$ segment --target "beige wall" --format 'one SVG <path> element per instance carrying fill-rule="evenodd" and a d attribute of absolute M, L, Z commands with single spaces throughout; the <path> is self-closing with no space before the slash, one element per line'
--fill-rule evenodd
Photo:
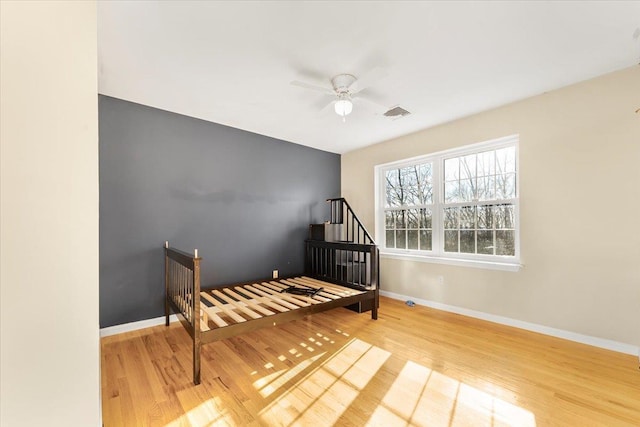
<path fill-rule="evenodd" d="M 89 1 L 51 2 L 2 2 L 0 6 L 1 78 L 1 252 L 0 257 L 1 283 L 1 320 L 0 423 L 3 427 L 24 426 L 100 426 L 100 398 L 98 302 L 98 168 L 96 3 Z"/>
<path fill-rule="evenodd" d="M 524 267 L 518 273 L 486 270 L 382 258 L 381 264 L 381 286 L 383 290 L 637 346 L 640 342 L 640 116 L 633 112 L 640 107 L 640 67 L 636 66 L 407 136 L 348 153 L 342 157 L 342 192 L 369 229 L 374 231 L 374 165 L 513 134 L 520 134 L 521 256 Z M 438 276 L 443 276 L 444 284 L 438 283 Z"/>

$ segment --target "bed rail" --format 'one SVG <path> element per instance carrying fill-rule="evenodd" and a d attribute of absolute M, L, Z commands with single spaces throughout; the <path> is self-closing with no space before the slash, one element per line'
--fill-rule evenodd
<path fill-rule="evenodd" d="M 200 349 L 202 344 L 201 335 L 201 310 L 200 291 L 201 287 L 200 280 L 200 259 L 197 248 L 193 255 L 176 249 L 170 248 L 168 242 L 165 242 L 165 308 L 166 326 L 169 326 L 169 319 L 171 308 L 176 314 L 193 339 L 193 377 L 196 384 L 200 384 Z"/>

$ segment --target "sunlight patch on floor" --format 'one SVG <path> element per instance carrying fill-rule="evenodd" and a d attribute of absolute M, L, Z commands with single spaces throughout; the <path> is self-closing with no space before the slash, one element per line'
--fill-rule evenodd
<path fill-rule="evenodd" d="M 167 427 L 176 427 L 187 426 L 198 427 L 231 426 L 235 425 L 234 420 L 223 407 L 219 398 L 211 398 L 164 426 Z"/>
<path fill-rule="evenodd" d="M 280 392 L 280 396 L 260 412 L 262 418 L 266 423 L 270 420 L 278 419 L 282 425 L 333 425 L 357 397 L 360 392 L 375 375 L 389 357 L 391 353 L 357 339 L 353 339 L 291 388 Z"/>
<path fill-rule="evenodd" d="M 269 396 L 274 392 L 279 390 L 282 386 L 302 372 L 327 352 L 323 352 L 307 359 L 303 360 L 291 369 L 280 370 L 274 373 L 265 376 L 257 380 L 253 383 L 254 387 L 259 390 L 260 395 L 265 398 Z"/>
<path fill-rule="evenodd" d="M 536 427 L 535 416 L 531 412 L 442 374 L 411 361 L 407 361 L 402 370 L 368 421 L 367 426 L 415 425 L 420 426 L 493 426 L 497 425 L 531 427 Z"/>
<path fill-rule="evenodd" d="M 393 353 L 352 337 L 344 346 L 334 352 L 304 352 L 305 358 L 297 359 L 303 355 L 293 348 L 278 357 L 281 363 L 285 359 L 300 360 L 294 366 L 274 371 L 275 365 L 268 361 L 262 366 L 268 371 L 261 374 L 256 371 L 251 372 L 254 388 L 264 400 L 264 407 L 259 412 L 259 422 L 269 424 L 275 421 L 281 426 L 337 425 L 346 420 L 343 416 L 347 410 L 360 406 L 367 407 L 367 415 L 359 420 L 368 426 L 509 426 L 536 427 L 535 415 L 529 411 L 493 395 L 507 396 L 506 390 L 487 383 L 482 386 L 484 390 L 463 383 L 447 375 L 410 360 L 406 361 L 395 378 L 387 378 L 392 373 L 386 369 L 385 386 L 373 398 L 369 392 L 366 403 L 357 403 L 358 398 L 388 360 L 392 367 L 399 366 L 389 360 Z M 229 414 L 219 397 L 214 397 L 197 406 L 164 427 L 175 427 L 187 425 L 201 427 L 235 425 L 234 414 Z M 299 344 L 301 348 L 322 350 L 320 339 L 327 338 L 319 335 Z M 344 332 L 335 330 L 342 335 L 349 336 Z M 380 388 L 379 382 L 371 385 Z"/>

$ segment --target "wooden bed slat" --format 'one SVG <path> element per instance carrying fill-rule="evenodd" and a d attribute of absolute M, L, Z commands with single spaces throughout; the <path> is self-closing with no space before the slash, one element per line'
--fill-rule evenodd
<path fill-rule="evenodd" d="M 243 297 L 239 292 L 243 292 L 243 288 L 226 288 L 225 291 L 242 304 L 245 304 L 250 307 L 257 311 L 258 311 L 264 315 L 269 316 L 275 314 L 273 311 L 269 310 L 254 302 L 254 300 Z"/>
<path fill-rule="evenodd" d="M 321 287 L 316 286 L 304 283 L 304 282 L 294 279 L 289 279 L 287 280 L 282 280 L 283 283 L 298 287 L 307 288 L 320 289 Z M 340 299 L 342 296 L 330 292 L 324 289 L 315 295 L 331 299 Z"/>
<path fill-rule="evenodd" d="M 246 301 L 251 303 L 255 306 L 263 308 L 261 310 L 269 311 L 270 315 L 277 314 L 259 305 L 261 304 L 268 305 L 273 308 L 279 312 L 284 312 L 289 311 L 289 308 L 279 305 L 272 300 L 270 296 L 261 296 L 251 292 L 247 289 L 242 288 L 238 288 L 245 294 L 251 297 L 251 299 L 245 299 Z M 214 307 L 209 307 L 212 312 L 217 314 L 224 313 L 222 309 L 216 306 L 212 306 Z M 239 300 L 239 304 L 243 305 L 246 303 Z M 295 305 L 294 309 L 298 307 Z M 224 289 L 227 291 L 230 289 Z"/>
<path fill-rule="evenodd" d="M 269 297 L 261 296 L 258 294 L 249 290 L 251 289 L 249 285 L 246 285 L 240 290 L 252 298 L 258 303 L 264 304 L 280 312 L 285 312 L 291 310 L 284 306 L 277 303 L 276 300 Z"/>
<path fill-rule="evenodd" d="M 293 279 L 298 280 L 316 286 L 324 287 L 325 289 L 329 289 L 336 292 L 349 294 L 354 293 L 359 293 L 359 291 L 332 283 L 328 282 L 325 282 L 305 276 L 300 276 Z"/>
<path fill-rule="evenodd" d="M 311 305 L 320 303 L 320 301 L 314 300 L 310 298 L 294 294 L 286 293 L 279 292 L 286 287 L 284 286 L 278 286 L 277 282 L 263 282 L 263 285 L 267 287 L 275 293 L 279 294 L 281 297 L 294 302 L 297 304 L 306 304 Z"/>
<path fill-rule="evenodd" d="M 331 283 L 319 281 L 319 280 L 311 278 L 304 276 L 295 278 L 314 286 L 319 286 L 323 287 L 328 290 L 342 296 L 351 295 L 357 295 L 362 293 L 366 290 L 357 290 L 345 287 Z"/>
<path fill-rule="evenodd" d="M 244 313 L 253 319 L 257 319 L 263 317 L 261 314 L 257 313 L 246 306 L 240 304 L 225 293 L 224 291 L 228 290 L 224 288 L 222 289 L 215 289 L 210 292 L 216 296 L 217 296 L 233 306 L 240 311 Z"/>
<path fill-rule="evenodd" d="M 259 284 L 255 284 L 253 285 L 245 285 L 245 289 L 251 290 L 260 295 L 267 300 L 275 301 L 278 305 L 282 305 L 285 309 L 286 308 L 290 310 L 294 310 L 300 307 L 300 306 L 291 303 L 273 294 L 271 290 L 267 291 L 263 290 Z"/>
<path fill-rule="evenodd" d="M 200 326 L 201 331 L 206 331 L 210 330 L 209 326 L 208 325 L 209 317 L 206 311 L 204 311 L 201 307 L 200 314 L 201 319 Z M 201 305 L 202 308 L 205 305 Z"/>
<path fill-rule="evenodd" d="M 223 304 L 207 292 L 204 291 L 200 293 L 205 299 L 219 308 L 227 315 L 237 322 L 245 322 L 246 319 L 239 315 L 234 311 L 225 306 L 227 304 Z"/>
<path fill-rule="evenodd" d="M 212 307 L 209 307 L 203 304 L 203 310 L 207 313 L 211 320 L 212 321 L 219 327 L 223 327 L 228 326 L 228 323 L 223 320 L 223 319 L 219 317 L 217 313 L 213 312 Z"/>
<path fill-rule="evenodd" d="M 320 304 L 320 303 L 329 301 L 332 299 L 316 295 L 313 297 L 311 297 L 303 295 L 292 294 L 288 294 L 299 298 L 303 300 L 304 301 L 310 302 L 314 304 Z M 277 291 L 284 289 L 289 288 L 287 287 L 289 286 L 279 282 L 269 282 L 279 290 Z"/>
<path fill-rule="evenodd" d="M 261 283 L 253 285 L 267 293 L 272 297 L 278 298 L 286 301 L 293 304 L 295 306 L 292 308 L 307 307 L 311 304 L 293 297 L 293 295 L 289 294 L 284 294 L 279 292 L 279 289 L 275 288 L 275 289 L 270 285 L 266 282 Z"/>

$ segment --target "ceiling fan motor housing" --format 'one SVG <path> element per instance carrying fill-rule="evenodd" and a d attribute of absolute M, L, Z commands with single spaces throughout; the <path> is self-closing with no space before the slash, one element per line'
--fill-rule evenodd
<path fill-rule="evenodd" d="M 356 77 L 350 74 L 339 74 L 332 78 L 331 82 L 335 91 L 339 94 L 344 93 L 349 93 L 349 87 L 356 81 Z"/>

